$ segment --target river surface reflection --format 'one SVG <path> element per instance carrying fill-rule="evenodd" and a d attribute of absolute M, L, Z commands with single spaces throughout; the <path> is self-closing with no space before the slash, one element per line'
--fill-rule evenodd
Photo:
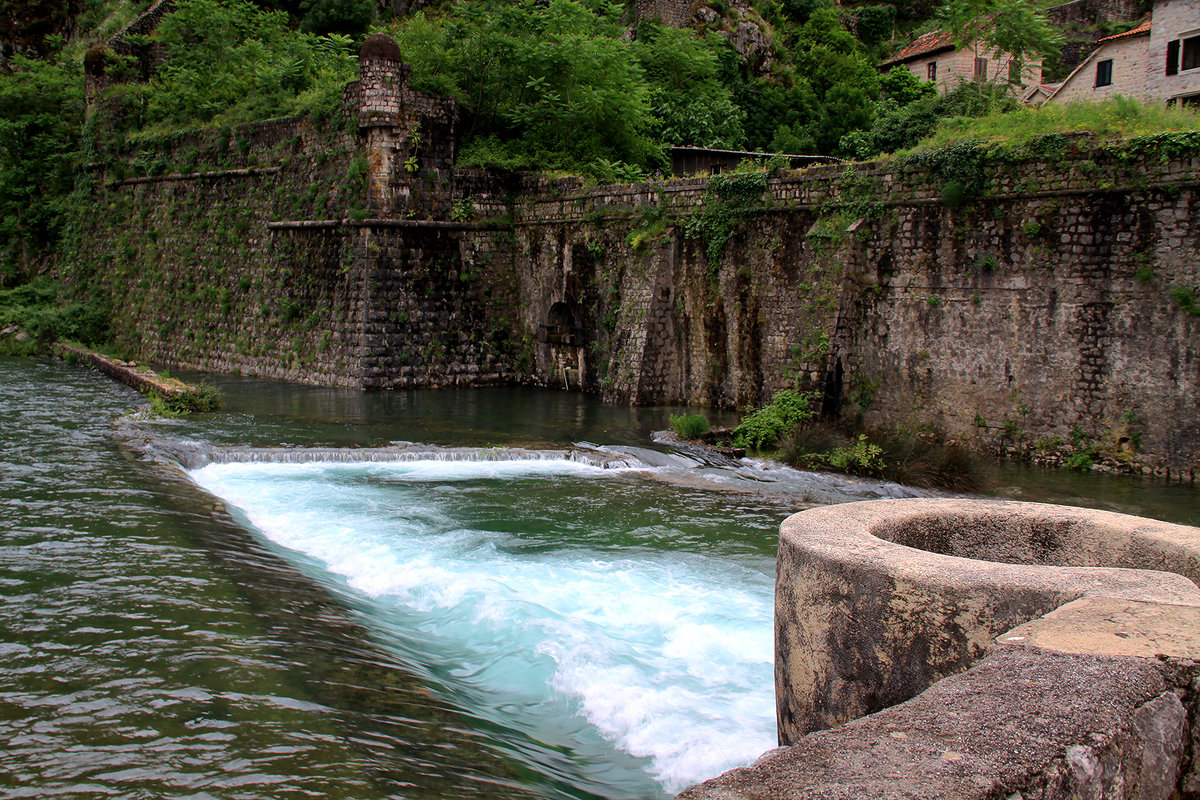
<path fill-rule="evenodd" d="M 227 400 L 222 412 L 178 420 L 113 422 L 141 404 L 140 396 L 96 374 L 57 362 L 0 358 L 0 615 L 5 668 L 0 683 L 0 794 L 6 797 L 218 797 L 658 798 L 751 757 L 773 743 L 770 610 L 772 562 L 778 523 L 802 503 L 904 494 L 903 489 L 706 462 L 650 443 L 671 410 L 612 407 L 580 395 L 517 389 L 368 393 L 215 377 Z M 1032 499 L 1088 503 L 1196 523 L 1196 494 L 1191 488 L 1115 479 L 1090 482 L 1011 472 L 1002 492 Z M 392 447 L 396 441 L 477 449 L 478 454 L 364 462 L 294 454 Z M 176 465 L 166 455 L 188 447 L 228 456 L 224 463 Z M 582 441 L 597 446 L 587 458 L 556 455 Z M 541 453 L 517 459 L 496 448 L 519 448 Z M 253 461 L 246 447 L 275 454 Z"/>

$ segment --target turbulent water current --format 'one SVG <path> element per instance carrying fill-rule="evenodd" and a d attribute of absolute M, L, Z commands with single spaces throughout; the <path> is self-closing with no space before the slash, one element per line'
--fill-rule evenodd
<path fill-rule="evenodd" d="M 914 494 L 900 487 L 706 458 L 650 442 L 668 412 L 607 407 L 579 395 L 515 389 L 367 394 L 228 378 L 219 381 L 228 402 L 224 411 L 177 421 L 129 417 L 141 398 L 91 372 L 54 362 L 0 359 L 0 658 L 0 797 L 376 798 L 659 798 L 753 758 L 774 744 L 771 620 L 773 556 L 779 521 L 805 504 Z M 1196 496 L 1158 487 L 1150 511 L 1191 506 Z"/>

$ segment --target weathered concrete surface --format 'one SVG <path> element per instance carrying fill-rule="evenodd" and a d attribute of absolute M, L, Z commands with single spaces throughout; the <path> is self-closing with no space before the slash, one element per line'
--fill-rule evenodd
<path fill-rule="evenodd" d="M 1200 530 L 1102 511 L 1037 504 L 962 500 L 900 500 L 857 503 L 813 509 L 792 516 L 782 524 L 777 566 L 775 621 L 777 718 L 781 745 L 794 743 L 811 731 L 831 727 L 907 700 L 941 679 L 967 669 L 987 653 L 997 635 L 1079 598 L 1101 596 L 1136 601 L 1200 606 Z"/>
<path fill-rule="evenodd" d="M 1060 653 L 1024 648 L 1004 648 L 965 673 L 947 678 L 910 701 L 830 730 L 809 734 L 791 746 L 768 752 L 752 766 L 734 770 L 681 793 L 679 800 L 842 800 L 920 798 L 964 800 L 985 799 L 1134 798 L 1164 800 L 1195 776 L 1186 776 L 1187 710 L 1179 695 L 1188 700 L 1200 665 L 1193 662 Z"/>
<path fill-rule="evenodd" d="M 1162 656 L 1200 660 L 1200 607 L 1135 601 L 1108 597 L 1088 597 L 1073 601 L 1037 619 L 1019 626 L 997 638 L 1000 645 L 1021 645 L 1067 653 L 1086 653 L 1151 658 Z"/>

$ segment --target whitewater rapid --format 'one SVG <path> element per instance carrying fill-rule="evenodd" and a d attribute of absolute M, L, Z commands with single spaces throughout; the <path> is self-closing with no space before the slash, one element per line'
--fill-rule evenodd
<path fill-rule="evenodd" d="M 382 640 L 427 671 L 434 685 L 474 714 L 521 733 L 550 751 L 570 751 L 572 761 L 596 784 L 636 784 L 639 771 L 662 792 L 672 792 L 751 760 L 775 744 L 772 660 L 772 578 L 769 559 L 708 555 L 700 548 L 671 549 L 669 528 L 620 513 L 620 503 L 655 503 L 640 497 L 649 465 L 631 458 L 552 455 L 533 457 L 379 457 L 372 461 L 293 451 L 286 458 L 253 453 L 219 457 L 188 473 L 199 486 L 225 501 L 237 517 L 315 577 L 342 591 Z M 714 497 L 708 513 L 720 513 L 721 499 Z"/>

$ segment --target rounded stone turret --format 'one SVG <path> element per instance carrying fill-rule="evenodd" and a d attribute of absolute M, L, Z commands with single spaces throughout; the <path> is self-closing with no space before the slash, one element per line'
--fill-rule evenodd
<path fill-rule="evenodd" d="M 387 61 L 402 62 L 402 55 L 398 45 L 393 38 L 385 34 L 378 33 L 367 36 L 360 50 L 360 64 L 370 61 Z"/>
<path fill-rule="evenodd" d="M 360 126 L 388 125 L 396 126 L 400 120 L 403 92 L 408 82 L 409 68 L 403 63 L 400 49 L 395 40 L 384 34 L 372 34 L 365 41 L 360 50 L 359 59 L 360 82 L 362 94 L 362 103 L 360 109 Z"/>

